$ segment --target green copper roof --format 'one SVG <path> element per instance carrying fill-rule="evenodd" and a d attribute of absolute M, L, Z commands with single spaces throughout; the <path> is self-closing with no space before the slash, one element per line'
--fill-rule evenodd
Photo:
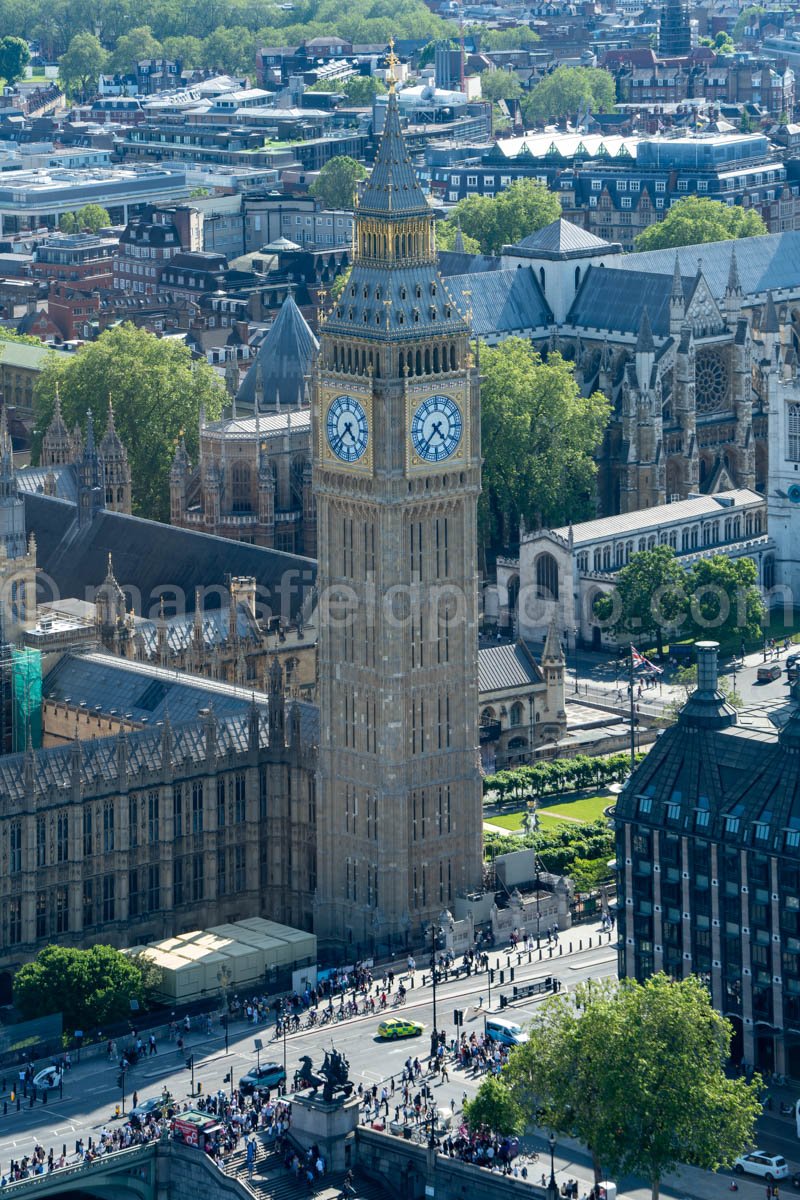
<path fill-rule="evenodd" d="M 378 148 L 372 172 L 362 192 L 358 207 L 361 214 L 397 215 L 429 214 L 430 210 L 417 178 L 402 136 L 396 95 L 392 92 L 388 99 L 384 128 Z"/>

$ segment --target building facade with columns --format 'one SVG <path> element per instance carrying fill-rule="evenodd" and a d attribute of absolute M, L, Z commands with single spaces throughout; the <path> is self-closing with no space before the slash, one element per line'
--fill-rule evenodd
<path fill-rule="evenodd" d="M 694 973 L 708 985 L 714 1007 L 733 1024 L 732 1058 L 766 1073 L 800 1076 L 800 696 L 795 685 L 789 707 L 763 718 L 738 716 L 717 689 L 717 643 L 698 643 L 698 685 L 675 724 L 665 730 L 619 794 L 614 815 L 618 892 L 619 976 L 641 980 L 661 970 L 678 979 Z"/>

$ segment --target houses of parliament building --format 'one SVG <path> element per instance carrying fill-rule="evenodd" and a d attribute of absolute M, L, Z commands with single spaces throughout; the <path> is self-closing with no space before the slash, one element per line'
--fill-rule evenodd
<path fill-rule="evenodd" d="M 432 218 L 406 151 L 392 87 L 382 140 L 356 215 L 355 259 L 349 286 L 322 324 L 311 390 L 312 469 L 318 561 L 318 705 L 287 699 L 281 664 L 274 660 L 264 692 L 194 677 L 190 698 L 163 667 L 93 654 L 82 665 L 90 723 L 93 683 L 152 716 L 129 723 L 121 710 L 103 736 L 67 738 L 63 744 L 0 756 L 0 1000 L 9 993 L 11 972 L 48 943 L 135 945 L 190 929 L 259 914 L 315 931 L 330 952 L 356 953 L 414 942 L 443 909 L 482 886 L 481 791 L 478 748 L 477 502 L 480 485 L 479 390 L 469 348 L 470 325 L 437 270 Z M 204 558 L 250 575 L 257 555 L 277 596 L 312 562 L 275 550 L 234 543 L 187 529 L 156 527 L 117 510 L 81 524 L 72 506 L 44 488 L 19 494 L 10 454 L 2 456 L 0 585 L 6 597 L 17 567 L 32 575 L 30 532 L 66 580 L 85 562 L 96 572 L 114 543 L 131 564 L 145 548 L 196 573 Z M 104 486 L 92 447 L 83 446 L 76 507 Z M 109 571 L 103 612 L 120 601 Z"/>

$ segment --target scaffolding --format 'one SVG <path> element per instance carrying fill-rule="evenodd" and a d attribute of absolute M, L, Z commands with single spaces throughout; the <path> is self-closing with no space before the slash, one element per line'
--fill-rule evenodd
<path fill-rule="evenodd" d="M 23 751 L 27 748 L 29 736 L 32 748 L 39 748 L 42 743 L 42 679 L 41 652 L 33 649 L 23 648 L 12 650 L 13 736 L 13 748 L 15 752 Z"/>

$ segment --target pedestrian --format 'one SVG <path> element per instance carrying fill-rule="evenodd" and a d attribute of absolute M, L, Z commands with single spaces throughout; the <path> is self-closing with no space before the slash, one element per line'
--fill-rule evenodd
<path fill-rule="evenodd" d="M 152 1033 L 149 1037 L 149 1055 L 151 1056 L 157 1054 L 157 1048 L 155 1036 Z"/>

